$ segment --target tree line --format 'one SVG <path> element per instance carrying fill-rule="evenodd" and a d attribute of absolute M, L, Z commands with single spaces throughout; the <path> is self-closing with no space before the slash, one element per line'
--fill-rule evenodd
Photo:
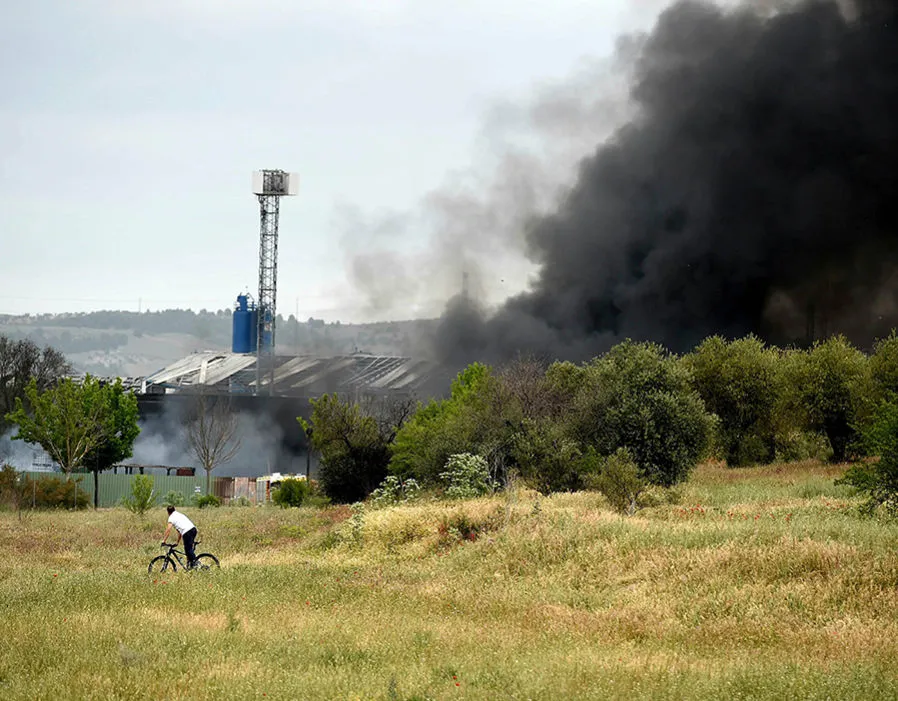
<path fill-rule="evenodd" d="M 624 510 L 632 511 L 643 493 L 652 488 L 668 489 L 682 483 L 701 459 L 723 459 L 732 467 L 809 458 L 855 463 L 842 480 L 870 495 L 870 507 L 898 505 L 898 341 L 894 332 L 866 355 L 839 335 L 805 349 L 775 348 L 752 336 L 732 341 L 712 336 L 686 355 L 675 355 L 657 344 L 626 341 L 582 365 L 523 357 L 498 368 L 476 362 L 458 374 L 447 397 L 423 404 L 391 397 L 367 397 L 352 401 L 328 394 L 313 401 L 312 418 L 301 427 L 320 454 L 319 481 L 326 495 L 336 502 L 351 502 L 421 486 L 462 494 L 497 488 L 517 478 L 543 493 L 599 488 Z M 99 473 L 131 457 L 138 432 L 136 397 L 120 385 L 91 378 L 72 380 L 64 356 L 53 349 L 0 337 L 0 416 L 4 429 L 16 428 L 14 438 L 43 447 L 67 475 L 81 471 Z M 240 438 L 230 400 L 197 391 L 184 418 L 186 439 L 207 476 L 207 492 L 212 471 L 235 455 Z"/>
<path fill-rule="evenodd" d="M 459 373 L 447 398 L 422 404 L 388 399 L 343 400 L 332 394 L 315 399 L 311 422 L 305 427 L 321 457 L 320 482 L 333 500 L 348 502 L 364 499 L 389 477 L 397 485 L 408 479 L 426 487 L 446 487 L 442 476 L 454 456 L 468 455 L 480 458 L 494 485 L 515 477 L 544 493 L 604 487 L 606 491 L 626 492 L 623 502 L 632 505 L 636 495 L 651 487 L 670 488 L 684 481 L 699 461 L 718 458 L 732 467 L 802 459 L 858 462 L 847 474 L 846 481 L 870 493 L 870 482 L 882 481 L 890 449 L 898 456 L 898 433 L 898 337 L 894 332 L 866 355 L 839 335 L 804 349 L 771 347 L 754 336 L 733 340 L 711 336 L 686 355 L 675 355 L 657 344 L 626 341 L 586 363 L 551 362 L 525 356 L 498 368 L 475 363 Z M 871 455 L 883 455 L 883 460 L 862 462 Z"/>

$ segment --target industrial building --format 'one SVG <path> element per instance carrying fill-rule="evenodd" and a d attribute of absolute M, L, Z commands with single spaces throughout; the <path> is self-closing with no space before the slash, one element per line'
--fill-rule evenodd
<path fill-rule="evenodd" d="M 263 459 L 256 455 L 243 456 L 247 464 L 233 463 L 215 474 L 253 475 L 315 471 L 316 463 L 296 417 L 311 418 L 311 399 L 331 392 L 350 399 L 396 396 L 424 400 L 446 394 L 451 381 L 448 372 L 436 364 L 406 357 L 386 357 L 360 353 L 335 357 L 277 354 L 276 349 L 277 260 L 280 198 L 297 194 L 298 176 L 278 170 L 264 170 L 253 174 L 253 191 L 260 204 L 259 284 L 258 295 L 254 300 L 247 292 L 237 296 L 234 308 L 231 352 L 213 351 L 194 353 L 143 378 L 129 378 L 126 384 L 136 392 L 141 418 L 148 430 L 171 432 L 171 441 L 176 441 L 180 412 L 198 389 L 209 395 L 229 396 L 233 410 L 253 418 L 252 425 L 267 436 L 277 436 L 280 445 Z"/>

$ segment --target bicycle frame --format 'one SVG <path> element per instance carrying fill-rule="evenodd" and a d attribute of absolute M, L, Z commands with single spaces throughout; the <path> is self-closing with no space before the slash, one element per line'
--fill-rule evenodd
<path fill-rule="evenodd" d="M 187 564 L 178 556 L 184 556 L 186 559 L 186 552 L 177 550 L 175 545 L 168 545 L 168 550 L 166 554 L 168 556 L 175 560 L 181 569 L 187 569 Z"/>

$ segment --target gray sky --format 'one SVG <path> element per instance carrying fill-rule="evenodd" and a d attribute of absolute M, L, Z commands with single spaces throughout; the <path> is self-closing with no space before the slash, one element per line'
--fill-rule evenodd
<path fill-rule="evenodd" d="M 489 106 L 497 100 L 525 97 L 539 85 L 566 78 L 584 58 L 606 56 L 620 31 L 649 27 L 662 0 L 416 0 L 35 0 L 5 3 L 0 16 L 0 236 L 0 314 L 119 309 L 183 307 L 218 309 L 229 306 L 239 291 L 256 289 L 258 270 L 258 206 L 249 189 L 253 169 L 281 168 L 301 173 L 300 195 L 282 203 L 278 308 L 285 316 L 294 312 L 298 297 L 300 318 L 364 320 L 362 306 L 344 282 L 346 261 L 339 245 L 338 212 L 347 205 L 367 213 L 410 209 L 452 172 L 471 164 Z"/>

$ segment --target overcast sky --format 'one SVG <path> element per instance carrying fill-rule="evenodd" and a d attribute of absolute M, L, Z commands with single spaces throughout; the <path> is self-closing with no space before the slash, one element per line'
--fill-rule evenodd
<path fill-rule="evenodd" d="M 527 95 L 535 86 L 567 77 L 584 58 L 606 56 L 619 32 L 651 26 L 661 0 L 152 0 L 34 0 L 4 3 L 0 16 L 0 313 L 83 311 L 94 309 L 226 308 L 242 289 L 256 290 L 258 273 L 258 205 L 250 191 L 251 171 L 267 167 L 300 172 L 300 196 L 284 201 L 281 212 L 278 311 L 287 316 L 299 305 L 299 315 L 356 321 L 364 315 L 347 285 L 335 221 L 338 208 L 350 205 L 368 213 L 410 208 L 447 176 L 475 160 L 476 137 L 492 102 Z"/>

